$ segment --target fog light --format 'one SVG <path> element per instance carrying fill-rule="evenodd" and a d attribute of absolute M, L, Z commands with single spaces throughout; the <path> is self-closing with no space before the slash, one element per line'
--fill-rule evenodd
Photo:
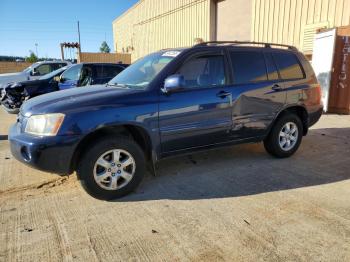
<path fill-rule="evenodd" d="M 24 145 L 21 149 L 21 154 L 25 161 L 29 162 L 31 160 L 31 156 L 27 147 L 25 146 Z"/>

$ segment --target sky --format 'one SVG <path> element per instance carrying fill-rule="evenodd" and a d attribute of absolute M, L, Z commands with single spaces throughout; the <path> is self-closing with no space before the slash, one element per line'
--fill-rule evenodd
<path fill-rule="evenodd" d="M 59 43 L 64 42 L 78 42 L 77 21 L 80 21 L 81 44 L 82 52 L 98 52 L 102 42 L 106 40 L 112 51 L 114 51 L 112 26 L 112 21 L 137 2 L 139 0 L 29 0 L 0 0 L 0 55 L 19 56 L 29 56 L 29 49 L 36 53 L 36 47 L 39 57 L 61 58 Z M 71 56 L 71 52 L 66 52 L 67 58 Z"/>

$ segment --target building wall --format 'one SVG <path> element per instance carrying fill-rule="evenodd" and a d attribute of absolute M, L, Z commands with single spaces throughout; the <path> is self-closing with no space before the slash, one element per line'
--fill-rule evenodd
<path fill-rule="evenodd" d="M 210 25 L 213 15 L 211 6 L 212 2 L 208 0 L 141 0 L 125 13 L 116 19 L 113 23 L 114 40 L 116 52 L 130 52 L 132 56 L 132 61 L 145 55 L 151 52 L 166 48 L 189 46 L 194 45 L 194 38 L 200 38 L 207 42 L 212 38 L 213 32 L 210 27 Z"/>
<path fill-rule="evenodd" d="M 225 0 L 223 1 L 218 1 L 216 15 L 217 15 L 216 22 L 216 40 L 228 40 L 249 41 L 251 38 L 252 12 L 252 0 Z"/>
<path fill-rule="evenodd" d="M 26 68 L 32 65 L 32 63 L 24 62 L 13 62 L 1 61 L 0 64 L 0 74 L 5 73 L 9 73 L 20 72 L 24 70 Z"/>
<path fill-rule="evenodd" d="M 350 24 L 350 0 L 253 0 L 252 34 L 251 38 L 256 41 L 270 42 L 288 44 L 294 45 L 306 53 L 312 53 L 313 36 L 318 28 L 330 28 Z"/>
<path fill-rule="evenodd" d="M 91 63 L 100 63 L 98 62 L 105 63 L 116 63 L 121 62 L 126 64 L 130 64 L 131 62 L 131 56 L 130 54 L 118 53 L 97 53 L 81 52 L 79 57 L 78 55 L 78 63 L 88 62 Z"/>

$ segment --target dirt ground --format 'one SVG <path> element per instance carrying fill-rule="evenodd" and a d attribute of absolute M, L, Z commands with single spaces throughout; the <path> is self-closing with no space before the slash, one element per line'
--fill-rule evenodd
<path fill-rule="evenodd" d="M 109 202 L 93 199 L 85 193 L 74 175 L 68 178 L 34 170 L 18 162 L 11 156 L 7 139 L 7 128 L 16 119 L 0 110 L 0 261 L 195 261 L 350 261 L 350 116 L 325 115 L 304 139 L 296 155 L 288 159 L 275 159 L 266 154 L 262 144 L 244 145 L 166 160 L 161 163 L 157 178 L 149 175 L 135 193 L 117 201 Z"/>

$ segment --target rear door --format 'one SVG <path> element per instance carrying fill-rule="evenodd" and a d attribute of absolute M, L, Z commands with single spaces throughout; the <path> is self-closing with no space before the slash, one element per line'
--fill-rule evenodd
<path fill-rule="evenodd" d="M 287 103 L 290 105 L 304 104 L 306 101 L 310 101 L 311 94 L 309 93 L 310 89 L 310 85 L 314 83 L 313 81 L 307 81 L 305 72 L 297 56 L 294 52 L 289 51 L 280 52 L 282 51 L 273 51 L 273 57 L 275 61 L 279 71 L 280 77 L 284 84 L 285 89 L 287 96 Z"/>
<path fill-rule="evenodd" d="M 162 152 L 165 153 L 199 147 L 229 141 L 229 132 L 232 126 L 232 117 L 231 96 L 226 90 L 228 80 L 227 75 L 227 65 L 225 55 L 221 52 L 217 52 L 209 51 L 189 56 L 185 61 L 173 74 L 180 74 L 184 76 L 185 80 L 185 89 L 169 94 L 160 93 L 159 114 L 159 124 L 162 148 Z"/>
<path fill-rule="evenodd" d="M 232 94 L 233 104 L 232 112 L 233 120 L 233 128 L 231 133 L 232 139 L 242 139 L 263 136 L 279 111 L 282 109 L 286 101 L 286 93 L 284 90 L 284 84 L 280 77 L 271 52 L 267 49 L 258 48 L 254 49 L 240 48 L 233 48 L 228 50 L 233 76 L 233 82 L 230 88 Z"/>

